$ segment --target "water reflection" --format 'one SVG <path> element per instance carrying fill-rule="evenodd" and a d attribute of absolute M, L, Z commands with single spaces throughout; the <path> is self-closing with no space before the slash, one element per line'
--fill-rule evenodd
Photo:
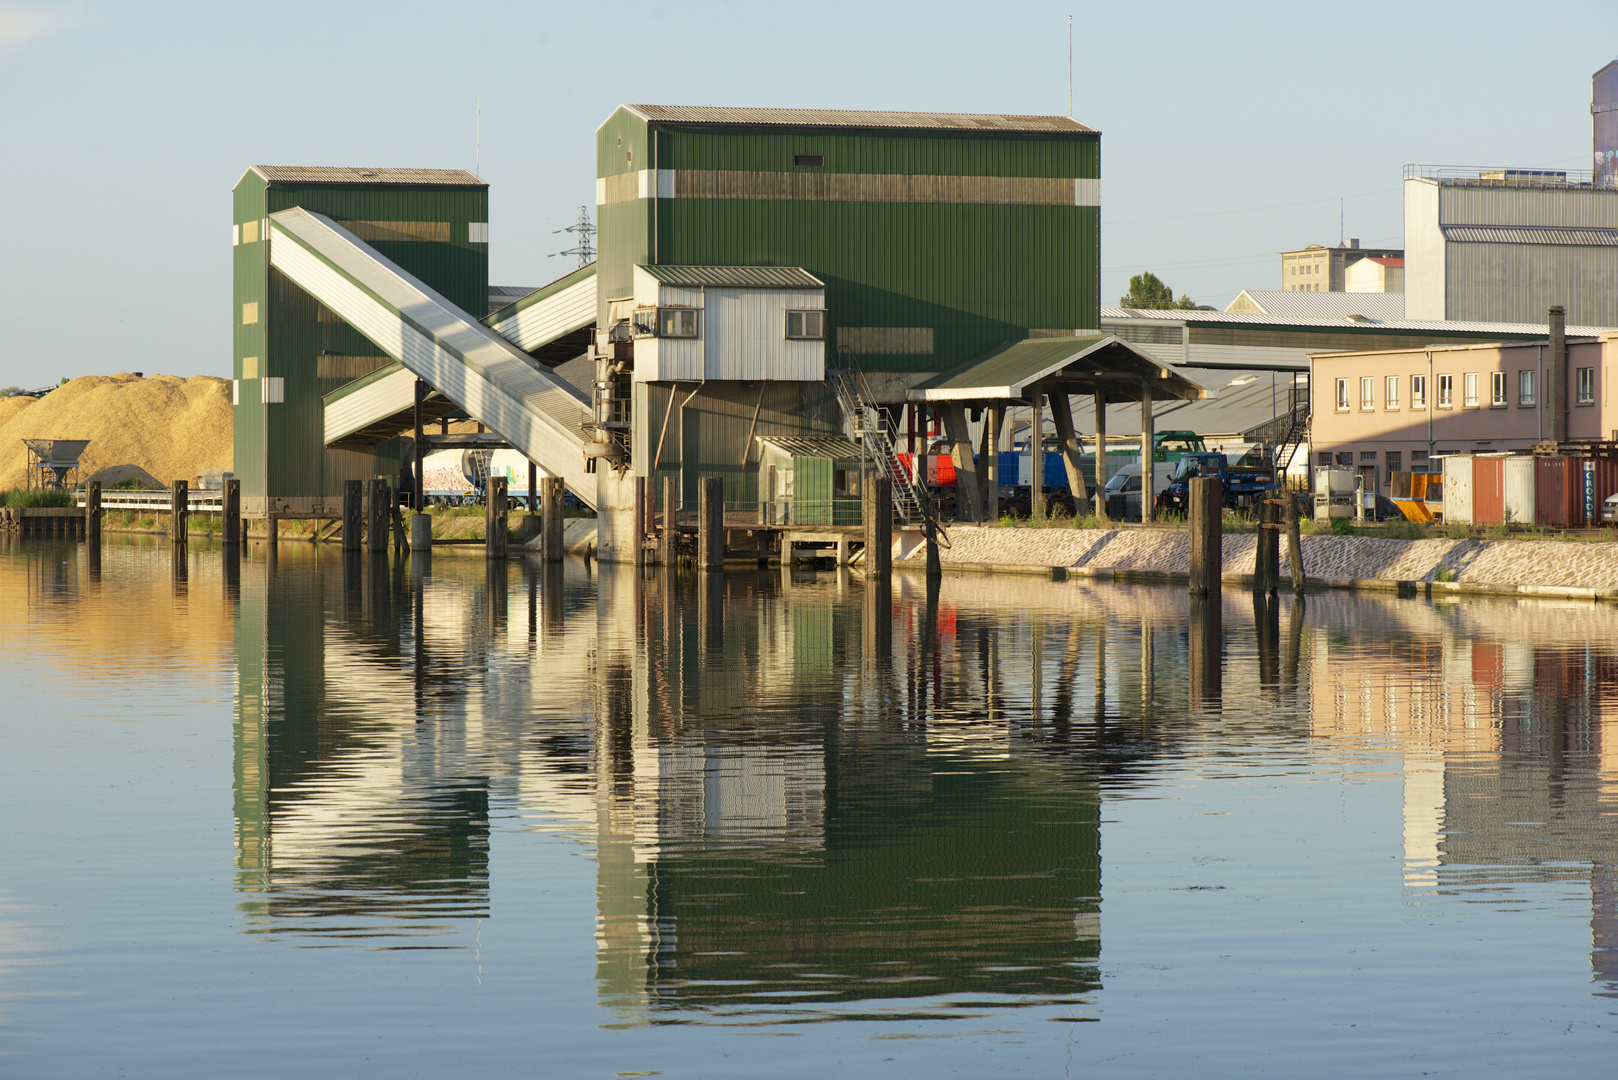
<path fill-rule="evenodd" d="M 1315 736 L 1341 745 L 1390 748 L 1404 757 L 1404 883 L 1415 893 L 1451 893 L 1486 902 L 1512 902 L 1521 884 L 1571 881 L 1589 888 L 1591 912 L 1591 966 L 1598 993 L 1618 997 L 1618 652 L 1611 608 L 1572 604 L 1473 603 L 1436 606 L 1408 603 L 1367 607 L 1326 600 L 1313 641 L 1313 723 Z"/>

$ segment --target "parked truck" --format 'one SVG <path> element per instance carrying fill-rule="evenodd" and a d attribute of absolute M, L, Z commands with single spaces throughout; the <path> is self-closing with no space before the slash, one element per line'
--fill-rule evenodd
<path fill-rule="evenodd" d="M 1223 505 L 1228 508 L 1249 508 L 1260 498 L 1279 490 L 1272 470 L 1262 467 L 1232 465 L 1225 454 L 1204 452 L 1182 455 L 1167 485 L 1157 499 L 1158 509 L 1187 511 L 1189 507 L 1189 481 L 1194 478 L 1213 477 L 1220 480 L 1223 494 Z"/>

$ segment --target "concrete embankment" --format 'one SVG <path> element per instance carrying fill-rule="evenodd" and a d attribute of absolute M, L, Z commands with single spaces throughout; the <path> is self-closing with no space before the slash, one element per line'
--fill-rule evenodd
<path fill-rule="evenodd" d="M 1546 540 L 1406 540 L 1360 536 L 1315 535 L 1302 537 L 1303 561 L 1311 585 L 1436 594 L 1449 593 L 1522 594 L 1618 600 L 1618 544 Z M 1189 533 L 1162 529 L 1116 530 L 1002 527 L 955 525 L 947 529 L 951 547 L 940 554 L 944 569 L 959 571 L 1016 572 L 1139 580 L 1185 581 L 1189 572 Z M 1223 574 L 1228 582 L 1251 578 L 1257 538 L 1250 533 L 1223 537 Z M 923 566 L 926 555 L 919 536 L 906 532 L 896 544 L 895 565 Z M 1291 571 L 1283 548 L 1281 567 L 1283 581 Z"/>

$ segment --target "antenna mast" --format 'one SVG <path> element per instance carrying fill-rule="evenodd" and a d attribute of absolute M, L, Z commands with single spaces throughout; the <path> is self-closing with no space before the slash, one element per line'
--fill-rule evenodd
<path fill-rule="evenodd" d="M 1068 115 L 1071 120 L 1073 116 L 1073 47 L 1072 43 L 1073 19 L 1070 13 L 1068 21 L 1068 42 L 1069 46 L 1068 69 L 1069 80 L 1068 93 Z"/>
<path fill-rule="evenodd" d="M 477 98 L 476 105 L 475 138 L 475 163 L 474 174 L 481 179 L 481 99 Z"/>

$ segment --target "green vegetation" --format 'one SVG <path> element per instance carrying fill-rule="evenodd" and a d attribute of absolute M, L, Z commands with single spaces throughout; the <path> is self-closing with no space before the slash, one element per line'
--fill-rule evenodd
<path fill-rule="evenodd" d="M 1131 277 L 1128 293 L 1120 299 L 1120 307 L 1139 309 L 1192 309 L 1197 306 L 1189 296 L 1174 297 L 1173 291 L 1153 273 L 1145 272 Z"/>
<path fill-rule="evenodd" d="M 0 504 L 18 507 L 59 508 L 73 507 L 77 504 L 75 495 L 72 491 L 56 490 L 35 490 L 13 489 L 8 491 L 0 492 Z"/>
<path fill-rule="evenodd" d="M 1445 566 L 1439 568 L 1434 575 L 1434 580 L 1441 582 L 1451 582 L 1455 581 L 1457 576 L 1456 571 L 1451 567 Z"/>

